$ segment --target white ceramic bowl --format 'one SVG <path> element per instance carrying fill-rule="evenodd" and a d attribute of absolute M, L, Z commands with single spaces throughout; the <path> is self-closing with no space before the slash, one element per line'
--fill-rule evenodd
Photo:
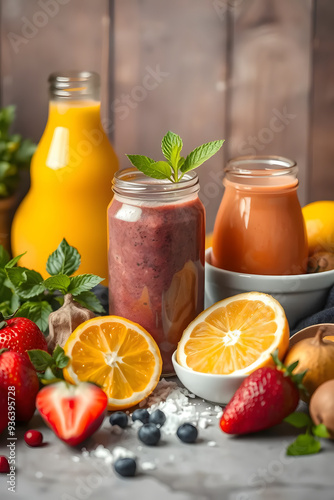
<path fill-rule="evenodd" d="M 329 290 L 334 284 L 334 270 L 313 274 L 291 275 L 278 276 L 245 274 L 225 270 L 215 267 L 211 263 L 211 247 L 206 251 L 205 274 L 205 308 L 209 307 L 213 304 L 225 298 L 241 293 L 255 291 L 266 293 L 271 295 L 279 301 L 285 310 L 290 327 L 292 328 L 302 319 L 322 309 L 325 303 Z"/>
<path fill-rule="evenodd" d="M 188 368 L 183 367 L 176 361 L 176 350 L 172 357 L 172 362 L 177 376 L 183 385 L 191 392 L 195 394 L 195 395 L 208 401 L 222 405 L 226 405 L 228 403 L 247 375 L 222 375 L 208 374 L 194 371 Z"/>

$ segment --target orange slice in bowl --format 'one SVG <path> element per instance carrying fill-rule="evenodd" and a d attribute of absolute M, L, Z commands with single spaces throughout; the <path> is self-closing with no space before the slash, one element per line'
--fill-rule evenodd
<path fill-rule="evenodd" d="M 123 318 L 115 316 L 104 316 L 90 319 L 77 327 L 68 339 L 64 347 L 64 351 L 71 360 L 69 364 L 64 370 L 64 379 L 75 385 L 80 381 L 89 381 L 98 384 L 106 393 L 108 397 L 108 409 L 111 410 L 128 408 L 137 404 L 148 396 L 155 388 L 159 380 L 162 369 L 162 362 L 160 352 L 156 343 L 149 333 L 139 325 Z"/>
<path fill-rule="evenodd" d="M 277 348 L 279 358 L 283 359 L 289 345 L 289 327 L 283 307 L 272 296 L 256 292 L 248 292 L 222 300 L 201 313 L 184 331 L 177 349 L 177 360 L 180 365 L 199 372 L 215 374 L 227 374 L 239 375 L 248 374 L 260 367 L 274 364 L 270 354 Z"/>

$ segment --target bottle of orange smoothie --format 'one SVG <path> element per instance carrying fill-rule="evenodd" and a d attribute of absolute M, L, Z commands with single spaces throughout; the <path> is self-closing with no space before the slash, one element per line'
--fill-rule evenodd
<path fill-rule="evenodd" d="M 217 267 L 236 272 L 266 275 L 279 275 L 300 274 L 306 272 L 308 250 L 305 226 L 297 194 L 298 181 L 297 176 L 297 166 L 293 161 L 280 157 L 240 157 L 230 161 L 225 169 L 224 186 L 225 190 L 215 223 L 212 244 L 212 264 Z"/>
<path fill-rule="evenodd" d="M 36 270 L 45 276 L 45 264 L 50 253 L 55 250 L 63 238 L 80 252 L 82 260 L 78 273 L 94 273 L 104 278 L 108 277 L 106 211 L 110 200 L 112 179 L 118 168 L 117 158 L 101 124 L 99 90 L 100 84 L 98 75 L 90 72 L 67 72 L 63 74 L 52 74 L 49 79 L 50 92 L 49 116 L 45 130 L 32 160 L 31 171 L 31 188 L 19 208 L 15 216 L 12 229 L 12 249 L 14 256 L 26 252 L 20 261 L 20 265 Z"/>

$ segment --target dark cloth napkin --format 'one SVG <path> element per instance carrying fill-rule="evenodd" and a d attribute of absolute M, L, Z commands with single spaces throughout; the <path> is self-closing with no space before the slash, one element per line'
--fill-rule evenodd
<path fill-rule="evenodd" d="M 326 323 L 334 323 L 334 285 L 330 290 L 327 299 L 326 303 L 323 309 L 317 312 L 310 316 L 305 318 L 298 323 L 290 333 L 291 336 L 298 331 L 302 329 L 315 324 Z"/>
<path fill-rule="evenodd" d="M 324 323 L 334 323 L 334 285 L 330 291 L 328 295 L 326 303 L 323 309 L 317 312 L 310 316 L 305 318 L 298 323 L 290 333 L 291 336 L 298 331 L 304 328 L 315 324 Z M 109 314 L 108 313 L 108 288 L 101 285 L 98 285 L 93 291 L 101 302 L 105 310 L 105 315 Z"/>

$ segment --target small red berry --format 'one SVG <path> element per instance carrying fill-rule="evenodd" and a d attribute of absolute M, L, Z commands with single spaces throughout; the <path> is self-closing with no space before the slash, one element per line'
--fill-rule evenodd
<path fill-rule="evenodd" d="M 8 459 L 4 456 L 0 456 L 0 473 L 9 473 L 10 471 L 9 462 L 8 464 Z"/>
<path fill-rule="evenodd" d="M 43 436 L 41 432 L 36 430 L 30 430 L 26 432 L 24 436 L 25 443 L 32 447 L 36 447 L 41 445 L 43 441 Z"/>

